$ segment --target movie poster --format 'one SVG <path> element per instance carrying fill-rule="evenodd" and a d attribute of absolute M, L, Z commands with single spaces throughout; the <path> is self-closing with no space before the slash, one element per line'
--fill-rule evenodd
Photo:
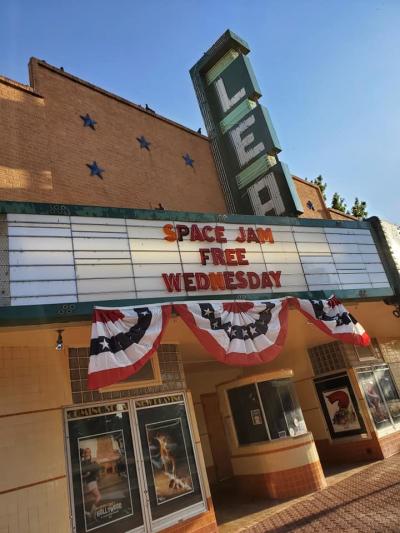
<path fill-rule="evenodd" d="M 360 424 L 358 420 L 354 406 L 351 399 L 349 391 L 347 387 L 345 387 L 323 392 L 326 407 L 329 414 L 333 429 L 335 432 L 339 432 L 353 430 L 357 430 L 361 428 Z"/>
<path fill-rule="evenodd" d="M 125 401 L 112 403 L 72 408 L 65 411 L 68 422 L 68 445 L 74 520 L 74 532 L 79 533 L 126 533 L 142 526 L 143 522 L 141 502 L 128 406 Z"/>
<path fill-rule="evenodd" d="M 191 474 L 186 445 L 180 418 L 149 424 L 146 424 L 146 430 L 149 453 L 152 468 L 154 484 L 156 494 L 157 504 L 162 504 L 172 499 L 177 498 L 189 493 L 193 492 L 193 482 Z"/>
<path fill-rule="evenodd" d="M 336 374 L 322 378 L 319 378 L 314 380 L 323 412 L 325 417 L 330 434 L 332 438 L 337 438 L 360 434 L 366 431 L 365 427 L 349 378 L 347 374 Z"/>
<path fill-rule="evenodd" d="M 90 531 L 125 517 L 129 516 L 133 513 L 127 466 L 127 461 L 125 449 L 123 432 L 120 430 L 101 434 L 78 438 L 79 446 L 80 467 L 86 531 Z"/>
<path fill-rule="evenodd" d="M 205 508 L 204 499 L 202 493 L 187 413 L 183 395 L 178 393 L 135 401 L 136 410 L 150 506 L 152 520 L 157 520 L 167 516 L 196 506 L 199 512 Z"/>

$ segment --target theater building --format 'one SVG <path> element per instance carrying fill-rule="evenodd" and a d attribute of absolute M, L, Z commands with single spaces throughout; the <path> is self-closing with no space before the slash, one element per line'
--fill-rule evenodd
<path fill-rule="evenodd" d="M 30 86 L 0 76 L 0 179 L 1 195 L 0 362 L 1 366 L 0 439 L 1 447 L 0 530 L 11 532 L 206 532 L 217 531 L 212 495 L 215 486 L 229 479 L 246 498 L 288 498 L 323 489 L 326 485 L 322 466 L 383 458 L 400 451 L 400 351 L 399 290 L 400 254 L 398 227 L 375 219 L 362 221 L 327 208 L 318 187 L 293 175 L 279 157 L 281 149 L 249 62 L 246 42 L 227 31 L 190 71 L 208 132 L 208 137 L 165 118 L 149 107 L 136 105 L 42 61 L 30 59 Z"/>

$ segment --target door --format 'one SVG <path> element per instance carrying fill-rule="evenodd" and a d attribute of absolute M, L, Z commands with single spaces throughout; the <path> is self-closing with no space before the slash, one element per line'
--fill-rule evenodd
<path fill-rule="evenodd" d="M 219 407 L 218 397 L 216 393 L 202 394 L 200 397 L 203 408 L 213 459 L 215 468 L 217 482 L 227 479 L 233 476 L 232 466 L 230 459 L 230 452 L 222 418 L 220 414 Z"/>
<path fill-rule="evenodd" d="M 95 530 L 99 533 L 135 533 L 156 532 L 207 510 L 204 494 L 202 479 L 197 467 L 198 463 L 185 396 L 182 392 L 153 397 L 123 400 L 100 404 L 89 404 L 66 409 L 65 415 L 73 528 L 74 533 L 88 533 Z"/>

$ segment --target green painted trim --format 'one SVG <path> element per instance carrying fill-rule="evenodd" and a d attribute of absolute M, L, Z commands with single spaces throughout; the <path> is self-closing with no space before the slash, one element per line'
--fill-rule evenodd
<path fill-rule="evenodd" d="M 257 103 L 249 99 L 245 99 L 245 100 L 233 109 L 225 118 L 221 120 L 219 124 L 222 134 L 224 134 L 246 115 L 256 107 L 257 107 Z"/>
<path fill-rule="evenodd" d="M 243 59 L 248 71 L 249 76 L 252 83 L 255 89 L 256 93 L 261 97 L 262 93 L 260 88 L 251 63 L 248 57 L 244 55 L 243 54 Z"/>
<path fill-rule="evenodd" d="M 269 132 L 271 136 L 275 150 L 274 154 L 269 154 L 271 155 L 275 155 L 282 151 L 275 128 L 274 127 L 270 116 L 268 110 L 265 106 L 261 105 L 260 106 L 262 111 L 266 122 L 268 127 Z"/>
<path fill-rule="evenodd" d="M 202 296 L 179 296 L 149 299 L 123 300 L 115 300 L 61 304 L 36 305 L 28 306 L 16 306 L 0 307 L 0 327 L 9 327 L 14 326 L 73 322 L 90 320 L 94 305 L 114 308 L 128 306 L 143 306 L 155 303 L 166 303 L 176 301 L 198 301 L 239 300 L 260 300 L 277 298 L 285 296 L 291 296 L 308 299 L 328 299 L 332 294 L 332 290 L 327 291 L 316 291 L 286 292 L 271 294 L 239 294 L 234 297 L 229 294 L 216 295 L 211 297 L 206 295 Z M 335 291 L 335 296 L 344 301 L 368 301 L 381 300 L 394 294 L 390 288 L 379 288 L 381 289 L 343 290 Z"/>
<path fill-rule="evenodd" d="M 338 227 L 350 229 L 372 229 L 369 221 L 354 221 L 314 219 L 304 219 L 293 217 L 266 216 L 234 214 L 200 213 L 181 211 L 171 211 L 136 209 L 95 206 L 67 204 L 56 204 L 25 202 L 0 201 L 0 213 L 31 214 L 91 217 L 118 218 L 167 221 L 192 222 L 230 223 L 239 224 L 278 225 L 285 225 L 309 227 Z"/>
<path fill-rule="evenodd" d="M 233 32 L 228 29 L 203 55 L 190 70 L 191 76 L 196 71 L 203 73 L 208 70 L 230 49 L 234 49 L 240 51 L 243 55 L 247 55 L 250 51 L 250 49 L 246 41 L 245 41 Z"/>
<path fill-rule="evenodd" d="M 304 208 L 299 197 L 293 178 L 286 163 L 280 161 L 281 167 L 286 179 L 287 184 L 294 202 L 296 211 L 300 214 L 304 212 Z"/>
<path fill-rule="evenodd" d="M 205 75 L 206 84 L 209 85 L 238 57 L 239 57 L 239 53 L 235 50 L 231 49 L 220 59 L 216 63 Z"/>
<path fill-rule="evenodd" d="M 247 187 L 258 178 L 267 173 L 270 168 L 274 167 L 269 162 L 267 154 L 263 154 L 238 174 L 236 175 L 236 179 L 239 190 Z"/>

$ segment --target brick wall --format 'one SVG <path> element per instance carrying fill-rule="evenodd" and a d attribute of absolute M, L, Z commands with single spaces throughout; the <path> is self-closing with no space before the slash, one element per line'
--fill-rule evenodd
<path fill-rule="evenodd" d="M 14 347 L 0 346 L 0 375 L 1 389 L 0 416 L 0 470 L 2 474 L 0 478 L 0 531 L 11 533 L 43 533 L 48 532 L 67 533 L 70 529 L 68 495 L 64 446 L 62 405 L 71 403 L 67 358 L 65 351 L 57 352 L 51 348 L 27 346 Z"/>
<path fill-rule="evenodd" d="M 307 218 L 330 219 L 329 212 L 326 207 L 319 187 L 296 176 L 293 176 L 294 183 L 301 202 L 303 206 L 304 212 L 301 216 L 303 218 Z M 312 204 L 307 205 L 310 201 Z"/>
<path fill-rule="evenodd" d="M 225 213 L 226 208 L 207 138 L 164 118 L 156 116 L 133 104 L 106 92 L 37 60 L 31 60 L 30 67 L 32 89 L 17 83 L 0 80 L 0 113 L 2 120 L 0 151 L 0 188 L 3 200 L 100 205 L 114 207 L 155 208 L 160 201 L 165 209 Z M 95 161 L 105 170 L 103 180 L 91 174 L 86 164 Z M 96 130 L 84 126 L 80 116 L 88 114 L 97 121 Z M 149 151 L 141 148 L 136 138 L 143 135 L 151 143 Z M 195 162 L 193 168 L 185 164 L 182 156 L 188 153 Z"/>
<path fill-rule="evenodd" d="M 48 132 L 46 127 L 45 102 L 43 98 L 35 94 L 30 88 L 0 77 L 0 192 L 2 200 L 25 200 L 42 201 L 46 198 L 51 198 L 53 188 L 48 147 Z"/>

